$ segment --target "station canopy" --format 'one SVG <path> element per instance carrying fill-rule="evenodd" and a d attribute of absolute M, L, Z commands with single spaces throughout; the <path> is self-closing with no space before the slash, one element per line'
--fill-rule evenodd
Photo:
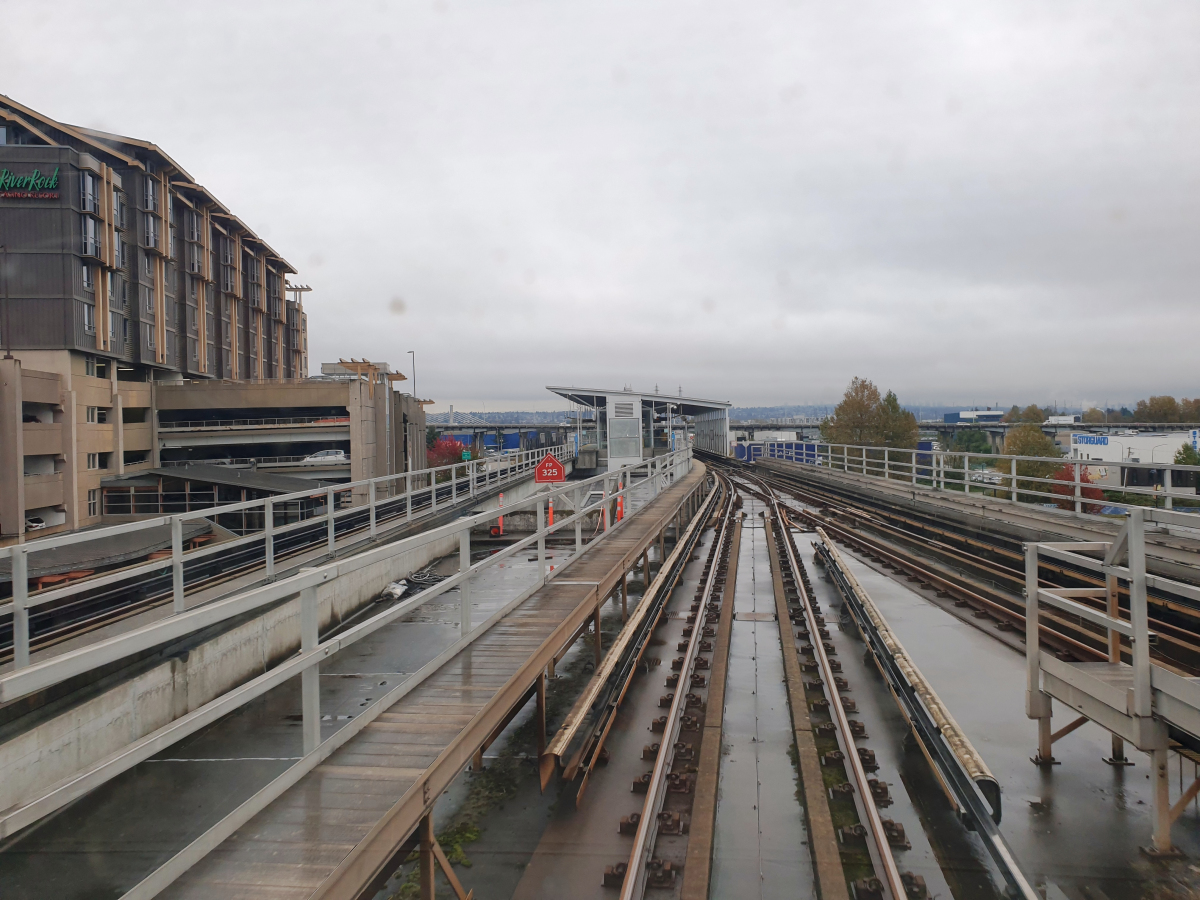
<path fill-rule="evenodd" d="M 595 409 L 605 408 L 609 396 L 617 396 L 660 406 L 671 404 L 674 413 L 686 416 L 695 416 L 716 411 L 728 410 L 732 405 L 730 401 L 709 400 L 654 392 L 647 393 L 616 389 L 605 389 L 552 386 L 547 386 L 548 390 L 561 396 L 571 402 L 584 407 Z"/>

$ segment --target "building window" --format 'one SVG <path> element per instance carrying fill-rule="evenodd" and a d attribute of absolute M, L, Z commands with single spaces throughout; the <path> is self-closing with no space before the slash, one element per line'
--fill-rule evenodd
<path fill-rule="evenodd" d="M 115 261 L 116 268 L 125 268 L 127 259 L 127 243 L 123 240 L 118 239 L 114 241 Z"/>
<path fill-rule="evenodd" d="M 119 316 L 114 312 L 110 311 L 109 324 L 109 335 L 110 341 L 115 341 L 119 330 L 118 325 Z"/>
<path fill-rule="evenodd" d="M 83 304 L 83 321 L 85 333 L 91 334 L 95 334 L 95 307 L 91 304 Z"/>
<path fill-rule="evenodd" d="M 153 213 L 144 213 L 145 239 L 145 245 L 157 248 L 159 245 L 159 220 Z"/>
<path fill-rule="evenodd" d="M 100 499 L 100 489 L 89 489 L 87 493 L 88 516 L 95 516 L 99 515 Z"/>
<path fill-rule="evenodd" d="M 89 355 L 85 355 L 85 374 L 92 377 L 96 377 L 96 360 L 94 356 Z"/>
<path fill-rule="evenodd" d="M 98 408 L 94 406 L 88 406 L 86 409 L 86 421 L 90 424 L 96 424 L 98 417 Z"/>
<path fill-rule="evenodd" d="M 158 211 L 158 183 L 152 176 L 146 175 L 144 179 L 145 210 Z"/>
<path fill-rule="evenodd" d="M 100 468 L 99 459 L 99 453 L 87 453 L 87 470 L 96 470 Z"/>
<path fill-rule="evenodd" d="M 90 216 L 84 215 L 82 219 L 82 255 L 97 257 L 101 256 L 98 221 Z"/>
<path fill-rule="evenodd" d="M 141 255 L 142 261 L 142 273 L 146 276 L 150 276 L 153 274 L 152 257 L 147 253 L 143 252 Z"/>
<path fill-rule="evenodd" d="M 153 329 L 149 327 L 145 328 L 146 342 L 145 341 L 147 350 L 152 351 L 155 349 L 155 342 Z"/>
<path fill-rule="evenodd" d="M 82 171 L 80 180 L 81 192 L 81 208 L 86 212 L 99 213 L 98 200 L 98 180 L 94 174 L 88 171 Z"/>
<path fill-rule="evenodd" d="M 93 267 L 86 263 L 82 263 L 83 285 L 84 290 L 89 291 L 94 291 L 95 287 Z"/>
<path fill-rule="evenodd" d="M 113 217 L 114 226 L 119 229 L 125 229 L 125 208 L 120 191 L 114 185 L 112 193 Z"/>
<path fill-rule="evenodd" d="M 187 321 L 189 330 L 195 331 L 197 325 L 197 316 L 195 307 L 187 307 Z"/>
<path fill-rule="evenodd" d="M 193 363 L 198 361 L 198 347 L 196 341 L 189 341 L 191 348 L 191 355 Z"/>
<path fill-rule="evenodd" d="M 143 286 L 142 290 L 144 298 L 144 306 L 146 312 L 154 312 L 155 308 L 155 290 L 153 286 Z"/>

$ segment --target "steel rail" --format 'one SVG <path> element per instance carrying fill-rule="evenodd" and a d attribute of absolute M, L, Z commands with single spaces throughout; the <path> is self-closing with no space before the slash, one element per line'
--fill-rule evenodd
<path fill-rule="evenodd" d="M 588 686 L 572 708 L 543 755 L 542 783 L 548 783 L 550 758 L 561 760 L 591 714 L 589 733 L 564 772 L 566 779 L 574 778 L 581 770 L 584 775 L 575 800 L 578 806 L 620 706 L 630 686 L 649 641 L 702 533 L 713 508 L 723 502 L 725 483 L 718 479 L 717 485 L 691 519 L 685 532 L 679 536 L 670 556 L 663 562 L 657 575 L 646 591 Z"/>
<path fill-rule="evenodd" d="M 999 830 L 1000 810 L 1000 793 L 994 777 L 984 768 L 972 776 L 960 751 L 968 751 L 977 761 L 973 767 L 986 766 L 958 729 L 949 712 L 943 709 L 944 723 L 940 724 L 931 713 L 941 702 L 894 637 L 890 646 L 879 629 L 886 624 L 828 537 L 818 528 L 821 541 L 814 543 L 865 640 L 899 707 L 925 750 L 925 754 L 943 787 L 951 797 L 968 827 L 979 836 L 1012 892 L 1028 900 L 1040 900 Z M 967 747 L 952 747 L 946 730 L 953 731 Z M 897 653 L 905 656 L 908 671 L 897 659 Z"/>
<path fill-rule="evenodd" d="M 856 744 L 847 713 L 841 703 L 834 672 L 820 636 L 820 627 L 811 604 L 806 601 L 803 605 L 804 615 L 809 631 L 814 637 L 812 641 L 813 651 L 822 678 L 829 691 L 829 711 L 837 727 L 845 758 L 845 764 L 854 782 L 857 795 L 861 798 L 860 809 L 865 815 L 865 824 L 875 849 L 874 855 L 885 892 L 894 900 L 906 900 L 907 893 L 870 788 L 869 780 L 861 759 L 856 751 Z M 788 564 L 796 584 L 801 584 L 799 564 L 790 532 L 790 522 L 782 511 L 774 491 L 766 482 L 760 481 L 774 520 L 783 531 L 783 542 Z"/>
<path fill-rule="evenodd" d="M 649 866 L 658 829 L 657 819 L 665 798 L 667 777 L 674 759 L 674 747 L 680 732 L 682 715 L 686 707 L 686 697 L 703 630 L 702 625 L 722 557 L 728 550 L 727 544 L 734 513 L 733 492 L 727 478 L 718 474 L 725 482 L 724 507 L 711 552 L 711 560 L 694 623 L 660 745 L 660 750 L 655 762 L 621 890 L 620 900 L 636 900 L 644 895 Z"/>

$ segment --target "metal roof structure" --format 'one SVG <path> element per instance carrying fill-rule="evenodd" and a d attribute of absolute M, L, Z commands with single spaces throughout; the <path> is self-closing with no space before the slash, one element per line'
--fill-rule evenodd
<path fill-rule="evenodd" d="M 677 414 L 692 416 L 716 410 L 727 410 L 733 406 L 731 401 L 711 400 L 651 392 L 637 392 L 627 390 L 547 386 L 547 389 L 574 403 L 591 408 L 601 408 L 605 406 L 607 397 L 613 395 L 620 395 L 629 399 L 660 404 L 671 404 Z"/>
<path fill-rule="evenodd" d="M 320 493 L 326 487 L 337 486 L 337 483 L 269 473 L 254 469 L 223 465 L 197 463 L 185 465 L 151 469 L 129 475 L 102 479 L 102 486 L 106 488 L 156 486 L 158 477 L 170 478 L 258 490 L 276 494 L 286 494 L 310 491 L 315 494 Z"/>

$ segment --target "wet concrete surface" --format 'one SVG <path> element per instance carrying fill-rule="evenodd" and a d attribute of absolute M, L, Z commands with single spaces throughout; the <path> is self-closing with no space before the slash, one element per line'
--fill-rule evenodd
<path fill-rule="evenodd" d="M 1036 724 L 1024 715 L 1025 657 L 979 628 L 949 614 L 917 592 L 841 549 L 844 557 L 895 633 L 999 780 L 1002 790 L 1002 832 L 1027 874 L 1038 884 L 1051 883 L 1069 896 L 1129 900 L 1143 896 L 1148 880 L 1163 877 L 1166 865 L 1147 859 L 1139 849 L 1150 842 L 1152 808 L 1149 757 L 1127 745 L 1126 753 L 1136 764 L 1128 768 L 1110 766 L 1101 761 L 1112 753 L 1109 733 L 1091 722 L 1054 745 L 1054 755 L 1062 764 L 1044 769 L 1029 762 L 1036 745 Z M 1190 858 L 1200 854 L 1200 819 L 1193 804 L 1174 825 L 1173 841 Z M 1184 761 L 1171 754 L 1172 799 L 1194 779 L 1194 764 Z M 1055 729 L 1076 718 L 1072 711 L 1055 703 Z"/>
<path fill-rule="evenodd" d="M 763 504 L 746 497 L 738 566 L 728 669 L 710 895 L 714 898 L 737 897 L 775 898 L 815 896 L 814 879 L 802 806 L 797 797 L 797 772 L 789 754 L 793 741 L 766 533 L 760 513 Z"/>
<path fill-rule="evenodd" d="M 5 900 L 41 899 L 82 900 L 120 896 L 284 770 L 302 754 L 300 680 L 298 676 L 87 795 L 80 800 L 0 845 L 0 896 Z M 323 738 L 345 726 L 369 702 L 405 679 L 459 638 L 459 599 L 456 589 L 432 600 L 403 620 L 390 624 L 323 663 L 320 682 Z M 536 575 L 537 563 L 519 554 L 480 573 L 472 584 L 472 621 L 478 625 L 527 587 Z M 441 560 L 433 570 L 445 575 L 457 571 L 457 555 Z M 550 564 L 569 555 L 566 551 L 547 551 Z"/>

